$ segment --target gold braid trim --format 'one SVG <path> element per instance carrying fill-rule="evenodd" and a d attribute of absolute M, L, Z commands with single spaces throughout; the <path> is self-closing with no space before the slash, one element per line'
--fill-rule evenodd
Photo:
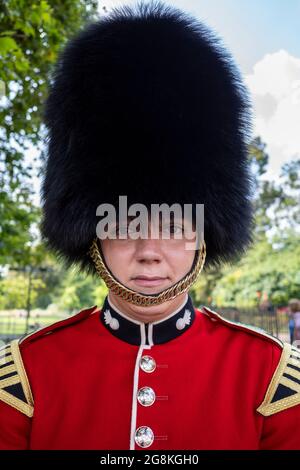
<path fill-rule="evenodd" d="M 5 356 L 1 364 L 0 389 L 0 400 L 24 414 L 28 417 L 33 417 L 34 403 L 32 393 L 19 348 L 18 340 L 13 340 L 10 345 L 5 347 L 1 352 L 12 353 Z M 17 386 L 17 390 L 23 391 L 25 399 L 20 398 L 20 396 L 15 389 L 10 390 L 9 387 L 14 385 Z M 6 378 L 6 375 L 12 375 Z M 9 363 L 13 361 L 13 365 Z"/>
<path fill-rule="evenodd" d="M 270 416 L 276 413 L 300 404 L 300 386 L 299 382 L 300 378 L 300 355 L 299 350 L 293 346 L 285 342 L 278 365 L 271 380 L 263 401 L 257 409 L 258 412 L 264 416 Z M 276 393 L 278 390 L 281 386 L 281 393 L 276 397 Z"/>
<path fill-rule="evenodd" d="M 203 268 L 206 255 L 206 245 L 204 239 L 201 248 L 197 252 L 197 257 L 194 266 L 188 274 L 182 279 L 172 286 L 155 295 L 141 294 L 128 288 L 119 282 L 107 268 L 103 259 L 97 243 L 97 237 L 93 241 L 88 253 L 91 257 L 94 263 L 97 273 L 104 281 L 106 285 L 112 292 L 128 302 L 136 305 L 145 306 L 157 305 L 169 300 L 173 299 L 185 292 L 194 284 Z"/>

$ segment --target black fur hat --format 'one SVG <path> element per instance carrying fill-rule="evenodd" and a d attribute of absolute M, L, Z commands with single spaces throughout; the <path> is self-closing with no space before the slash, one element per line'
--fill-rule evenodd
<path fill-rule="evenodd" d="M 49 132 L 47 160 L 42 188 L 43 215 L 42 234 L 49 248 L 66 261 L 68 266 L 77 263 L 89 272 L 95 272 L 87 252 L 96 234 L 97 217 L 95 208 L 102 203 L 118 204 L 118 195 L 127 195 L 128 205 L 133 202 L 144 203 L 148 208 L 151 203 L 175 203 L 204 204 L 204 235 L 207 250 L 206 265 L 215 265 L 241 254 L 251 241 L 253 218 L 250 199 L 251 183 L 247 153 L 251 128 L 249 99 L 236 66 L 219 39 L 203 24 L 179 10 L 157 1 L 131 7 L 125 6 L 117 9 L 97 22 L 89 25 L 67 44 L 58 61 L 45 110 L 45 121 Z"/>

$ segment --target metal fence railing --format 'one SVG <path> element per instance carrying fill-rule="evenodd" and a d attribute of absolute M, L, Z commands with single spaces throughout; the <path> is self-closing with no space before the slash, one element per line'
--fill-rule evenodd
<path fill-rule="evenodd" d="M 20 337 L 27 333 L 30 333 L 38 329 L 51 324 L 62 319 L 67 317 L 67 315 L 44 315 L 37 317 L 32 317 L 29 321 L 27 326 L 27 320 L 25 315 L 18 316 L 12 315 L 6 314 L 8 315 L 0 315 L 0 341 L 7 343 L 12 340 Z"/>
<path fill-rule="evenodd" d="M 230 320 L 261 328 L 272 335 L 276 336 L 286 341 L 290 340 L 289 339 L 288 318 L 287 314 L 280 311 L 275 308 L 269 311 L 257 309 L 219 308 L 211 307 L 211 308 Z M 0 315 L 0 340 L 6 342 L 19 337 L 67 317 L 67 313 L 60 313 L 56 315 L 41 315 L 30 318 L 27 330 L 26 316 L 22 315 L 18 316 L 8 314 L 4 315 Z"/>
<path fill-rule="evenodd" d="M 214 309 L 226 318 L 232 321 L 242 323 L 262 329 L 272 335 L 287 341 L 289 340 L 289 332 L 288 323 L 289 319 L 287 314 L 275 308 L 268 310 L 240 308 L 217 308 L 219 309 Z"/>

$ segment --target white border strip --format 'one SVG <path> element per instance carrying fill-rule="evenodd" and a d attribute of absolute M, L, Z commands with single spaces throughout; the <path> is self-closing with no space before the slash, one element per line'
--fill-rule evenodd
<path fill-rule="evenodd" d="M 135 450 L 135 434 L 136 430 L 137 410 L 137 395 L 139 379 L 140 361 L 143 353 L 143 349 L 151 349 L 151 345 L 149 346 L 145 344 L 146 340 L 145 324 L 140 324 L 141 332 L 141 344 L 137 354 L 134 372 L 133 388 L 132 405 L 131 420 L 130 443 L 130 450 Z"/>

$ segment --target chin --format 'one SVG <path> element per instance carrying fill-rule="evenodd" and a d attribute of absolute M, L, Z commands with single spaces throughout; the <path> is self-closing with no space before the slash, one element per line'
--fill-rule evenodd
<path fill-rule="evenodd" d="M 162 282 L 159 286 L 152 286 L 154 287 L 146 286 L 142 286 L 138 285 L 132 280 L 128 286 L 128 287 L 136 292 L 141 295 L 151 295 L 158 294 L 164 290 L 172 286 L 173 284 L 167 279 Z"/>
<path fill-rule="evenodd" d="M 132 305 L 133 308 L 136 313 L 140 313 L 153 315 L 155 316 L 156 315 L 163 314 L 164 312 L 167 308 L 167 303 L 165 302 L 159 305 L 146 306 L 142 306 Z M 155 320 L 155 318 L 152 319 Z"/>

